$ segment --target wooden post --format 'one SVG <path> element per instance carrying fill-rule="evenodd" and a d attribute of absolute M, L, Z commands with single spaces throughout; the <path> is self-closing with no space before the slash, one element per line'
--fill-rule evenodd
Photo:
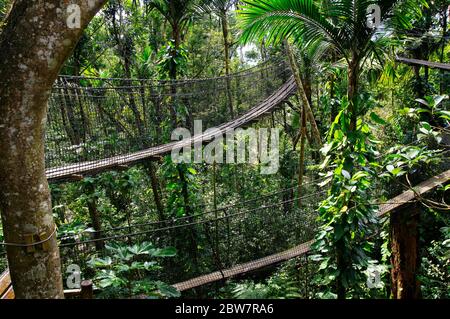
<path fill-rule="evenodd" d="M 93 284 L 91 280 L 85 280 L 81 282 L 81 288 L 80 299 L 93 299 Z"/>
<path fill-rule="evenodd" d="M 419 252 L 419 239 L 418 226 L 420 218 L 420 208 L 415 203 L 404 207 L 399 211 L 391 213 L 390 218 L 391 252 L 391 261 L 392 265 L 391 276 L 392 288 L 391 292 L 394 299 L 415 299 L 420 298 L 420 285 L 417 280 L 416 275 L 420 265 Z"/>

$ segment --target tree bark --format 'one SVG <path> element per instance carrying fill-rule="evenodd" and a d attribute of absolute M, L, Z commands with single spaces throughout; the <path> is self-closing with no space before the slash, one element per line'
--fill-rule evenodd
<path fill-rule="evenodd" d="M 89 215 L 91 220 L 92 226 L 95 232 L 93 238 L 96 240 L 102 237 L 101 229 L 102 231 L 101 218 L 100 213 L 97 208 L 98 200 L 98 196 L 96 195 L 96 191 L 94 182 L 90 182 L 85 185 L 84 191 L 88 196 L 87 203 Z M 95 244 L 97 250 L 100 251 L 104 248 L 104 241 L 96 241 Z"/>
<path fill-rule="evenodd" d="M 226 84 L 228 106 L 231 118 L 232 120 L 234 117 L 234 110 L 231 89 L 231 82 L 229 76 L 231 72 L 230 63 L 230 51 L 229 30 L 227 16 L 227 11 L 225 10 L 221 12 L 221 17 L 220 17 L 222 28 L 223 37 L 224 45 L 224 60 L 225 64 Z"/>
<path fill-rule="evenodd" d="M 418 227 L 420 216 L 420 209 L 416 206 L 411 205 L 402 209 L 401 211 L 395 212 L 390 215 L 391 241 L 391 262 L 392 266 L 391 275 L 391 290 L 393 299 L 415 299 L 420 298 L 420 285 L 417 280 L 416 275 L 420 267 L 419 250 L 419 238 Z"/>
<path fill-rule="evenodd" d="M 358 87 L 359 65 L 359 60 L 354 55 L 352 61 L 350 61 L 348 71 L 348 89 L 349 115 L 351 118 L 350 127 L 350 131 L 356 130 L 357 122 L 357 97 Z"/>
<path fill-rule="evenodd" d="M 155 168 L 152 162 L 148 161 L 144 165 L 147 171 L 147 173 L 150 178 L 151 185 L 154 199 L 160 221 L 164 221 L 166 218 L 164 211 L 164 207 L 161 200 L 159 184 L 157 174 L 156 176 Z"/>
<path fill-rule="evenodd" d="M 306 133 L 306 113 L 305 108 L 303 105 L 302 112 L 301 134 L 301 143 L 299 161 L 299 169 L 298 190 L 298 207 L 300 208 L 302 205 L 302 190 L 303 186 L 304 168 L 305 151 Z"/>
<path fill-rule="evenodd" d="M 172 60 L 172 64 L 169 71 L 169 78 L 173 81 L 177 80 L 178 76 L 178 69 L 177 65 L 174 60 L 177 55 L 181 45 L 181 31 L 179 25 L 176 23 L 172 23 L 172 39 L 174 39 L 174 47 L 171 53 Z M 177 107 L 178 109 L 177 102 L 177 88 L 176 83 L 172 83 L 170 87 L 171 99 L 170 107 L 169 109 L 173 128 L 177 128 L 179 121 L 178 122 Z"/>
<path fill-rule="evenodd" d="M 316 123 L 314 115 L 311 109 L 311 106 L 306 95 L 303 83 L 298 66 L 295 60 L 294 54 L 291 47 L 287 41 L 285 41 L 285 45 L 287 49 L 291 67 L 294 74 L 294 76 L 297 86 L 299 96 L 302 102 L 305 107 L 306 111 L 313 133 L 318 144 L 322 145 L 321 135 Z"/>
<path fill-rule="evenodd" d="M 7 246 L 9 268 L 16 298 L 64 298 L 59 253 L 54 232 L 55 226 L 52 214 L 50 194 L 45 173 L 44 154 L 44 142 L 47 102 L 54 82 L 63 63 L 71 53 L 86 26 L 106 0 L 82 1 L 73 1 L 81 6 L 80 29 L 69 29 L 67 22 L 67 5 L 61 0 L 16 0 L 5 22 L 5 26 L 0 36 L 0 124 L 0 187 L 0 205 L 5 241 L 14 244 L 24 244 L 26 238 L 32 235 L 44 234 L 43 239 L 49 238 L 45 245 L 34 246 L 34 253 L 23 247 Z"/>

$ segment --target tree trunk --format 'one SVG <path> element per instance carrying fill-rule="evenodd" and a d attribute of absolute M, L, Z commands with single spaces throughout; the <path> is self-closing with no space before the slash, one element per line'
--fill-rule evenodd
<path fill-rule="evenodd" d="M 306 113 L 305 108 L 303 105 L 302 112 L 301 134 L 301 143 L 299 161 L 299 169 L 298 190 L 298 203 L 299 209 L 302 205 L 302 198 L 301 200 L 302 194 L 303 183 L 304 171 L 305 147 L 306 137 Z"/>
<path fill-rule="evenodd" d="M 334 74 L 331 76 L 330 85 L 330 98 L 331 108 L 330 112 L 331 120 L 331 124 L 334 122 L 339 112 L 338 108 L 337 107 L 337 103 L 334 103 L 335 93 L 335 85 L 336 77 Z"/>
<path fill-rule="evenodd" d="M 193 223 L 194 220 L 192 206 L 191 208 L 189 197 L 188 182 L 185 173 L 183 169 L 182 164 L 177 164 L 177 168 L 182 186 L 182 193 L 184 204 L 184 209 L 185 215 L 189 217 L 188 219 L 189 223 Z M 196 272 L 198 269 L 198 264 L 197 241 L 197 237 L 195 229 L 193 225 L 189 231 L 189 237 L 192 255 L 193 261 L 193 265 Z"/>
<path fill-rule="evenodd" d="M 14 244 L 25 244 L 27 238 L 34 237 L 34 242 L 39 237 L 46 241 L 45 245 L 31 246 L 27 248 L 11 245 L 7 247 L 8 261 L 10 272 L 16 298 L 64 298 L 59 253 L 55 233 L 55 225 L 52 214 L 50 194 L 45 174 L 44 153 L 44 141 L 47 104 L 52 85 L 56 79 L 62 65 L 72 51 L 86 26 L 105 1 L 101 0 L 87 1 L 73 1 L 80 6 L 81 17 L 79 29 L 68 29 L 66 12 L 67 8 L 62 0 L 44 0 L 38 1 L 16 0 L 5 22 L 5 26 L 0 36 L 0 96 L 0 184 L 0 205 L 5 241 Z"/>
<path fill-rule="evenodd" d="M 395 212 L 390 215 L 391 241 L 391 262 L 392 266 L 391 275 L 392 297 L 395 299 L 415 299 L 420 298 L 420 285 L 416 278 L 420 265 L 419 252 L 419 239 L 418 226 L 420 218 L 420 211 L 419 207 L 411 205 L 402 209 L 401 211 Z"/>
<path fill-rule="evenodd" d="M 87 203 L 89 214 L 91 220 L 92 226 L 95 232 L 94 235 L 94 239 L 96 240 L 102 237 L 101 229 L 102 230 L 100 213 L 97 208 L 98 198 L 95 194 L 95 186 L 93 183 L 89 183 L 85 189 L 87 194 L 89 194 L 88 203 Z M 95 246 L 98 251 L 101 251 L 104 247 L 104 241 L 96 241 Z"/>
<path fill-rule="evenodd" d="M 166 218 L 164 211 L 164 206 L 163 206 L 160 194 L 159 184 L 158 180 L 153 163 L 149 161 L 145 163 L 145 167 L 150 178 L 152 190 L 155 202 L 155 203 L 160 221 L 164 221 Z"/>
<path fill-rule="evenodd" d="M 348 111 L 351 118 L 350 127 L 350 131 L 356 130 L 357 120 L 357 98 L 358 86 L 359 64 L 359 60 L 354 56 L 352 60 L 349 65 L 348 74 L 348 97 L 349 107 Z"/>
<path fill-rule="evenodd" d="M 441 42 L 442 42 L 441 46 L 439 59 L 440 63 L 444 63 L 445 52 L 445 48 L 447 43 L 446 39 L 447 35 L 448 21 L 448 13 L 450 9 L 446 6 L 442 9 L 443 19 L 442 24 L 443 32 L 443 36 Z M 444 92 L 446 92 L 445 70 L 440 70 L 440 94 L 444 96 Z"/>
<path fill-rule="evenodd" d="M 294 74 L 295 79 L 297 86 L 299 96 L 302 102 L 305 107 L 306 111 L 313 133 L 318 144 L 322 145 L 321 135 L 316 123 L 314 115 L 311 109 L 311 105 L 309 103 L 304 87 L 298 66 L 296 62 L 294 54 L 291 47 L 287 41 L 285 41 L 285 45 L 288 52 L 291 67 Z"/>
<path fill-rule="evenodd" d="M 221 19 L 220 17 L 222 28 L 223 37 L 224 45 L 224 58 L 225 66 L 226 82 L 226 86 L 228 105 L 229 111 L 232 120 L 234 117 L 234 110 L 231 89 L 231 82 L 229 76 L 231 72 L 230 63 L 230 51 L 229 30 L 226 9 L 221 14 Z"/>
<path fill-rule="evenodd" d="M 344 239 L 340 238 L 342 239 L 338 240 L 335 244 L 336 250 L 336 259 L 337 269 L 341 271 L 346 269 L 348 268 L 347 264 L 348 264 L 345 258 L 345 248 L 346 250 Z M 346 289 L 344 285 L 343 284 L 343 275 L 339 274 L 336 278 L 337 299 L 341 300 L 346 299 Z"/>
<path fill-rule="evenodd" d="M 170 88 L 172 101 L 171 101 L 169 110 L 170 110 L 171 119 L 173 127 L 174 128 L 178 127 L 177 104 L 177 97 L 176 99 L 177 90 L 176 83 L 172 83 Z M 171 53 L 172 59 L 174 60 L 180 48 L 181 42 L 181 31 L 177 23 L 172 26 L 172 37 L 174 40 L 174 47 Z M 173 60 L 169 71 L 169 78 L 173 81 L 178 78 L 178 69 L 177 64 Z"/>

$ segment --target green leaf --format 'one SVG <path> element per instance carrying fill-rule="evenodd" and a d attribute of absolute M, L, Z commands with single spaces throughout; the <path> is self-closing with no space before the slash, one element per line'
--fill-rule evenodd
<path fill-rule="evenodd" d="M 340 211 L 340 213 L 344 213 L 348 211 L 348 206 L 343 206 Z"/>
<path fill-rule="evenodd" d="M 349 172 L 343 169 L 341 172 L 342 175 L 347 179 L 351 179 L 351 176 Z"/>
<path fill-rule="evenodd" d="M 169 247 L 161 249 L 156 249 L 152 254 L 152 256 L 157 257 L 172 257 L 176 256 L 176 252 L 177 254 L 176 248 L 172 247 Z"/>
<path fill-rule="evenodd" d="M 161 294 L 167 297 L 171 297 L 176 298 L 181 296 L 181 293 L 174 287 L 162 282 L 158 281 L 156 284 Z"/>
<path fill-rule="evenodd" d="M 196 175 L 197 173 L 197 172 L 194 168 L 190 167 L 188 168 L 188 172 L 192 174 L 192 175 Z"/>
<path fill-rule="evenodd" d="M 379 117 L 376 113 L 372 112 L 370 115 L 371 119 L 378 124 L 382 125 L 386 125 L 387 123 L 386 121 Z"/>

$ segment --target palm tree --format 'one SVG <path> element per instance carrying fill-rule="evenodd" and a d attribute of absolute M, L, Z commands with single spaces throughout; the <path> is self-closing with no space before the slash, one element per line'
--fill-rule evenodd
<path fill-rule="evenodd" d="M 231 48 L 230 33 L 228 19 L 228 14 L 231 9 L 237 4 L 238 0 L 204 0 L 201 4 L 201 6 L 205 11 L 213 13 L 218 17 L 221 25 L 224 47 L 224 56 L 225 72 L 226 76 L 229 76 L 231 72 L 231 63 L 230 46 Z M 228 105 L 231 117 L 234 118 L 234 113 L 231 90 L 231 83 L 227 77 L 227 93 Z"/>
<path fill-rule="evenodd" d="M 348 67 L 348 88 L 347 92 L 349 101 L 348 112 L 352 119 L 350 129 L 355 130 L 358 113 L 357 102 L 358 80 L 362 65 L 366 57 L 374 49 L 372 40 L 376 30 L 368 26 L 368 19 L 367 10 L 372 5 L 378 5 L 381 9 L 381 19 L 385 20 L 391 15 L 395 6 L 399 3 L 407 1 L 395 0 L 324 0 L 320 1 L 310 0 L 243 0 L 240 12 L 240 16 L 243 28 L 242 39 L 245 42 L 264 39 L 270 43 L 277 43 L 287 38 L 291 38 L 295 41 L 303 39 L 306 45 L 317 42 L 327 42 L 346 60 Z"/>
<path fill-rule="evenodd" d="M 363 66 L 370 54 L 377 49 L 375 33 L 377 29 L 369 27 L 368 10 L 373 5 L 378 5 L 381 10 L 381 20 L 386 21 L 394 12 L 398 4 L 402 3 L 408 8 L 416 3 L 402 0 L 271 0 L 244 0 L 239 14 L 243 29 L 241 41 L 264 40 L 268 43 L 276 44 L 289 38 L 308 47 L 320 43 L 327 44 L 345 60 L 347 65 L 347 87 L 348 105 L 344 111 L 350 122 L 345 131 L 349 140 L 356 140 L 357 120 L 364 108 L 358 106 L 358 82 Z M 325 201 L 321 208 L 326 211 L 327 202 L 332 204 L 331 215 L 323 220 L 334 229 L 330 233 L 336 235 L 331 241 L 335 249 L 334 255 L 338 272 L 336 279 L 337 296 L 341 299 L 345 298 L 347 278 L 352 278 L 354 266 L 352 254 L 358 244 L 352 241 L 352 233 L 348 225 L 349 221 L 347 217 L 350 211 L 355 211 L 358 201 L 364 198 L 354 194 L 340 204 L 336 199 L 341 198 L 345 191 L 344 184 L 338 181 L 342 180 L 339 176 L 334 179 L 330 193 L 329 202 Z M 348 167 L 350 177 L 356 168 L 350 155 L 355 148 L 355 143 L 348 143 L 340 152 L 344 158 L 338 160 L 340 165 Z M 345 211 L 341 218 L 335 219 L 336 205 L 346 205 L 338 208 Z M 301 79 L 296 81 L 300 85 L 299 92 L 306 96 Z M 351 223 L 358 227 L 359 217 L 355 217 Z M 307 107 L 309 103 L 305 97 L 302 104 Z M 403 15 L 392 15 L 401 21 Z M 369 208 L 366 213 L 369 217 L 371 212 Z M 296 74 L 297 80 L 300 75 Z"/>
<path fill-rule="evenodd" d="M 171 54 L 173 59 L 178 54 L 182 41 L 182 36 L 185 29 L 189 24 L 195 11 L 194 8 L 194 0 L 148 0 L 146 3 L 149 10 L 156 10 L 164 17 L 171 27 L 171 39 L 173 42 L 173 46 Z M 176 79 L 178 75 L 178 71 L 176 63 L 172 63 L 169 75 L 171 79 Z"/>

